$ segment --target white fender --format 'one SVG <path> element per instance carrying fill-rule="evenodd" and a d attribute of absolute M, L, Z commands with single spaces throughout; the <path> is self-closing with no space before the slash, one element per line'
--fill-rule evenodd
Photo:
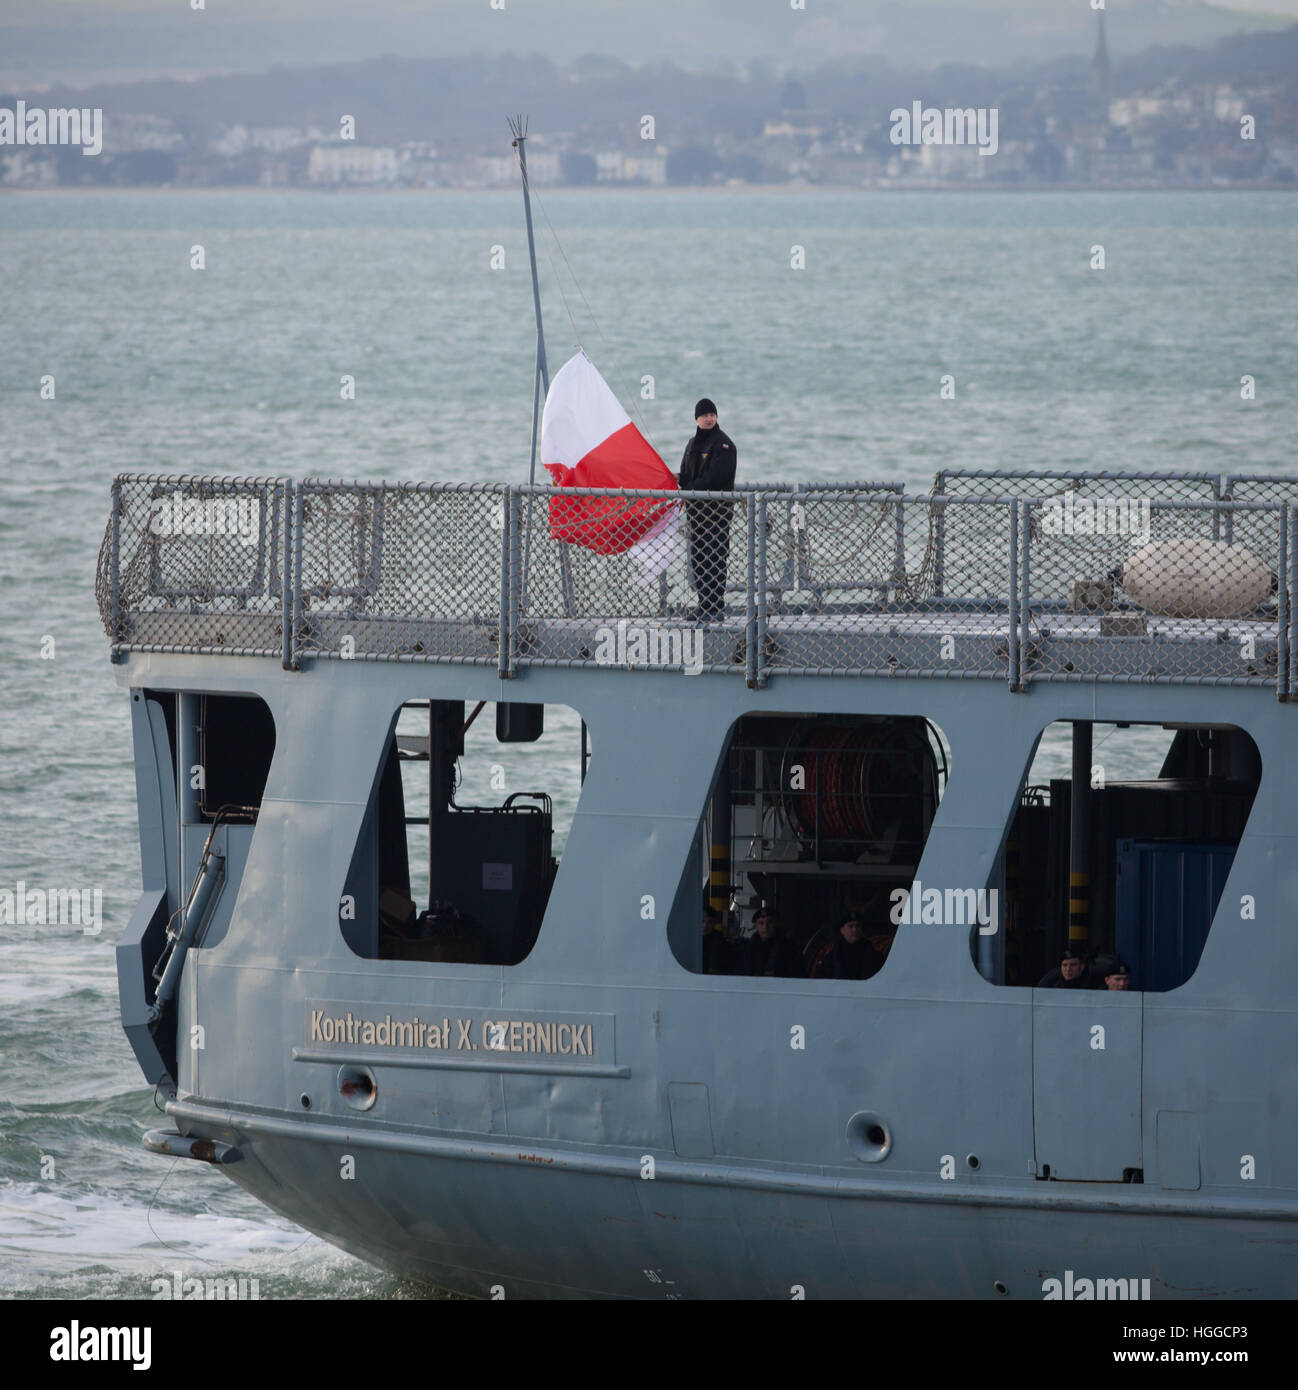
<path fill-rule="evenodd" d="M 1132 601 L 1153 614 L 1173 617 L 1214 619 L 1240 616 L 1253 612 L 1269 598 L 1272 574 L 1260 559 L 1244 548 L 1205 538 L 1186 537 L 1150 543 L 1127 559 L 1123 571 L 1123 588 Z"/>

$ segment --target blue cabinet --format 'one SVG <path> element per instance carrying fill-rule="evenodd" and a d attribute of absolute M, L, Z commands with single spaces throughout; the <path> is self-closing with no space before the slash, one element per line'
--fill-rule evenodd
<path fill-rule="evenodd" d="M 1196 968 L 1237 848 L 1229 844 L 1156 843 L 1126 839 L 1117 841 L 1117 855 L 1115 943 L 1117 951 L 1131 969 L 1133 990 L 1168 991 L 1186 982 Z"/>

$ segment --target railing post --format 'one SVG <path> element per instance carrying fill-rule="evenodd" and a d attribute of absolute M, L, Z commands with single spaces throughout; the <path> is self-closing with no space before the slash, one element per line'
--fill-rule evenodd
<path fill-rule="evenodd" d="M 756 608 L 754 637 L 749 650 L 756 649 L 756 661 L 755 680 L 757 688 L 764 688 L 767 680 L 766 658 L 768 609 L 767 590 L 767 495 L 761 492 L 754 498 L 756 538 Z"/>
<path fill-rule="evenodd" d="M 503 680 L 510 678 L 510 659 L 512 646 L 511 577 L 513 557 L 513 517 L 512 513 L 513 487 L 505 486 L 500 498 L 501 516 L 501 574 L 498 621 L 498 677 Z"/>
<path fill-rule="evenodd" d="M 292 545 L 295 529 L 293 523 L 292 509 L 297 486 L 290 478 L 283 481 L 283 495 L 281 503 L 281 534 L 279 540 L 280 555 L 281 623 L 282 636 L 281 653 L 282 669 L 295 670 L 293 647 L 293 589 L 292 578 L 295 567 Z"/>
<path fill-rule="evenodd" d="M 117 663 L 122 659 L 119 644 L 124 640 L 124 635 L 121 613 L 120 582 L 120 529 L 121 507 L 121 478 L 114 478 L 111 490 L 109 574 L 110 626 L 112 637 L 110 660 Z"/>
<path fill-rule="evenodd" d="M 1021 663 L 1018 593 L 1019 575 L 1019 510 L 1020 502 L 1010 503 L 1010 570 L 1009 577 L 1007 643 L 1008 647 L 1008 674 L 1009 688 L 1013 693 L 1020 689 Z"/>
<path fill-rule="evenodd" d="M 1286 656 L 1285 695 L 1287 699 L 1292 699 L 1298 674 L 1294 664 L 1298 659 L 1298 603 L 1294 602 L 1298 594 L 1298 507 L 1286 503 L 1284 510 L 1285 547 L 1287 562 L 1287 574 L 1281 590 L 1288 589 L 1285 596 L 1286 616 Z"/>
<path fill-rule="evenodd" d="M 947 503 L 947 499 L 944 491 L 936 491 L 937 486 L 944 488 L 944 474 L 939 474 L 930 503 L 933 519 L 934 562 L 933 575 L 934 598 L 945 598 L 944 589 L 945 514 Z"/>
<path fill-rule="evenodd" d="M 508 648 L 505 648 L 506 635 L 502 632 L 502 653 L 505 664 L 502 674 L 507 678 L 516 677 L 523 610 L 525 569 L 522 557 L 523 531 L 521 497 L 515 489 L 507 488 L 507 516 L 505 528 L 508 547 L 508 561 L 503 567 L 507 577 L 505 626 L 508 636 Z M 529 521 L 533 499 L 529 491 Z"/>
<path fill-rule="evenodd" d="M 303 619 L 303 564 L 305 485 L 299 484 L 293 489 L 293 502 L 291 534 L 293 560 L 291 567 L 291 593 L 292 607 L 290 669 L 299 670 L 300 666 Z"/>
<path fill-rule="evenodd" d="M 1030 549 L 1031 535 L 1029 502 L 1023 501 L 1016 504 L 1021 510 L 1017 544 L 1019 555 L 1019 569 L 1021 581 L 1019 607 L 1019 645 L 1018 674 L 1020 691 L 1025 693 L 1030 683 L 1030 631 L 1031 615 L 1030 592 Z"/>
<path fill-rule="evenodd" d="M 894 498 L 896 509 L 895 532 L 893 590 L 891 598 L 894 602 L 905 593 L 907 586 L 905 546 L 905 498 L 903 493 Z"/>
<path fill-rule="evenodd" d="M 746 639 L 745 645 L 746 667 L 746 684 L 750 689 L 757 686 L 758 670 L 757 570 L 756 565 L 756 519 L 757 513 L 754 497 L 751 493 L 742 498 L 745 507 L 747 536 L 746 559 Z"/>

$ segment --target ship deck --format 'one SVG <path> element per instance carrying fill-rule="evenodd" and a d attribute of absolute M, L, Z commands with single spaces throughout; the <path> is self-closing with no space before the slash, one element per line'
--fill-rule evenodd
<path fill-rule="evenodd" d="M 276 657 L 292 670 L 335 658 L 492 666 L 508 678 L 534 667 L 654 669 L 740 675 L 756 687 L 782 675 L 1001 679 L 1018 691 L 1048 680 L 1260 686 L 1286 700 L 1295 686 L 1298 480 L 1247 476 L 946 472 L 927 494 L 909 495 L 894 484 L 820 485 L 689 495 L 584 490 L 122 475 L 114 484 L 112 513 L 100 557 L 98 597 L 115 659 L 137 650 Z M 664 517 L 670 524 L 650 574 L 628 545 L 607 555 L 569 541 L 575 505 L 596 518 Z M 688 515 L 700 499 L 729 514 L 727 544 L 711 561 L 725 576 L 725 614 L 705 624 L 695 620 L 698 536 L 715 545 L 717 535 Z M 1143 555 L 1158 581 L 1135 593 L 1130 565 Z M 1244 575 L 1256 589 L 1238 613 Z"/>

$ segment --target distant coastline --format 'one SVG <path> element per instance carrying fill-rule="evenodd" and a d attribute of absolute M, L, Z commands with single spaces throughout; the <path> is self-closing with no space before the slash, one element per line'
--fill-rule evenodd
<path fill-rule="evenodd" d="M 906 183 L 887 182 L 866 186 L 831 183 L 775 183 L 720 185 L 643 186 L 618 184 L 545 188 L 544 198 L 591 194 L 630 197 L 645 194 L 685 197 L 754 193 L 796 194 L 823 193 L 890 196 L 911 193 L 973 195 L 983 194 L 1006 195 L 1153 193 L 1220 194 L 1251 192 L 1297 193 L 1298 184 L 1275 181 L 1233 181 L 1226 183 L 1136 184 L 1132 183 L 972 184 L 938 181 Z M 109 186 L 97 185 L 0 186 L 0 196 L 44 196 L 99 197 L 125 194 L 155 196 L 178 194 L 197 195 L 299 196 L 312 199 L 349 194 L 367 197 L 417 195 L 518 197 L 520 190 L 502 187 L 473 187 L 457 185 L 412 187 L 363 185 L 309 186 L 203 185 L 140 185 Z"/>

